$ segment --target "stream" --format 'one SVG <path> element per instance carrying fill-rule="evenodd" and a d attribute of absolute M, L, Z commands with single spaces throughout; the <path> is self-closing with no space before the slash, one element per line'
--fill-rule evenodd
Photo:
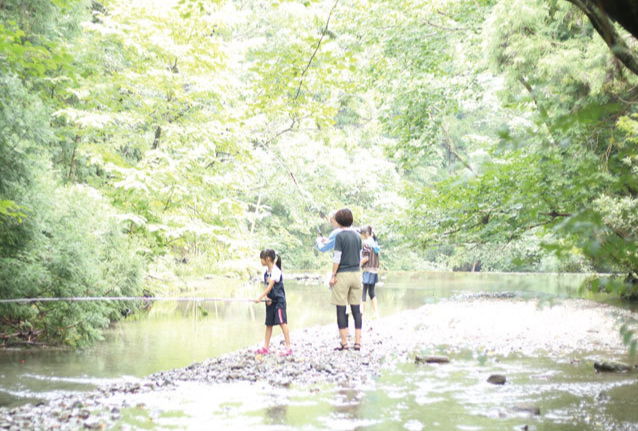
<path fill-rule="evenodd" d="M 590 357 L 605 357 L 605 352 L 584 352 L 582 358 L 569 354 L 559 359 L 519 354 L 505 356 L 441 346 L 440 350 L 426 353 L 455 355 L 452 363 L 438 366 L 421 366 L 408 359 L 390 362 L 376 378 L 356 385 L 321 384 L 272 387 L 262 382 L 207 383 L 194 381 L 180 383 L 174 389 L 140 394 L 117 394 L 123 406 L 112 428 L 119 430 L 156 429 L 221 429 L 388 430 L 510 430 L 515 429 L 582 430 L 638 430 L 638 380 L 635 373 L 617 374 L 594 373 Z M 191 303 L 156 303 L 148 313 L 117 323 L 104 334 L 104 340 L 91 349 L 76 351 L 45 349 L 0 351 L 0 406 L 11 407 L 91 391 L 102 385 L 136 380 L 157 372 L 178 368 L 224 355 L 263 342 L 264 306 L 247 303 L 205 303 L 198 309 Z M 523 297 L 558 299 L 578 297 L 582 275 L 429 273 L 396 272 L 384 275 L 377 290 L 381 318 L 459 295 L 481 292 L 514 292 Z M 334 307 L 329 304 L 329 292 L 325 286 L 286 281 L 289 325 L 294 348 L 296 330 L 335 323 Z M 237 286 L 232 295 L 238 297 L 255 297 L 261 286 Z M 508 385 L 492 386 L 484 380 L 491 372 L 508 375 Z M 541 410 L 540 416 L 514 410 L 511 405 L 531 403 Z M 214 295 L 213 290 L 197 292 L 198 296 Z M 634 363 L 628 356 L 611 359 Z M 273 335 L 278 336 L 281 330 L 275 328 Z"/>

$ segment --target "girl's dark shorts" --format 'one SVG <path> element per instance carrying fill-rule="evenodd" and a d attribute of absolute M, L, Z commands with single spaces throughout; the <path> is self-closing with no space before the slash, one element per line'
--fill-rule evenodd
<path fill-rule="evenodd" d="M 286 306 L 286 302 L 277 302 L 270 305 L 266 305 L 266 313 L 265 326 L 275 326 L 283 324 L 287 324 Z"/>

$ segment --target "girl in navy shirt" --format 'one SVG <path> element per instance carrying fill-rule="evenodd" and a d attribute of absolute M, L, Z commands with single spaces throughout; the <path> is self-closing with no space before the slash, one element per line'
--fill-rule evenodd
<path fill-rule="evenodd" d="M 265 289 L 254 302 L 259 303 L 266 297 L 266 318 L 265 322 L 266 328 L 264 346 L 255 353 L 264 355 L 270 353 L 269 346 L 272 334 L 273 326 L 278 325 L 280 326 L 284 335 L 286 345 L 286 349 L 280 353 L 280 356 L 287 356 L 292 354 L 290 342 L 289 331 L 287 326 L 286 305 L 285 293 L 281 268 L 281 258 L 273 249 L 266 249 L 261 251 L 260 256 L 262 265 L 267 267 L 264 276 Z"/>

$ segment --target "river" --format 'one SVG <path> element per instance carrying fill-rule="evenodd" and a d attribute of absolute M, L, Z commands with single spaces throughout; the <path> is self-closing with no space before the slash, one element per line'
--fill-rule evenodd
<path fill-rule="evenodd" d="M 562 430 L 603 429 L 612 426 L 617 429 L 638 429 L 638 385 L 633 375 L 602 375 L 592 373 L 590 364 L 574 365 L 571 356 L 558 361 L 522 356 L 515 361 L 483 358 L 470 350 L 456 353 L 456 360 L 447 367 L 419 367 L 409 361 L 390 367 L 374 382 L 357 388 L 327 385 L 319 390 L 300 387 L 272 388 L 246 383 L 211 385 L 194 382 L 182 385 L 175 391 L 142 395 L 130 404 L 143 403 L 149 407 L 124 409 L 115 429 L 202 429 L 202 423 L 215 424 L 217 429 L 406 429 L 477 430 L 533 428 Z M 94 389 L 104 383 L 137 379 L 159 371 L 177 368 L 263 342 L 264 305 L 245 303 L 206 303 L 199 310 L 190 303 L 156 303 L 148 313 L 116 324 L 105 333 L 103 341 L 84 351 L 48 350 L 0 350 L 0 406 L 14 406 Z M 381 318 L 455 295 L 471 292 L 519 292 L 524 296 L 577 297 L 584 277 L 579 275 L 427 273 L 387 273 L 377 289 Z M 288 317 L 294 345 L 295 331 L 305 327 L 335 323 L 334 307 L 330 306 L 327 287 L 287 281 Z M 511 399 L 534 402 L 544 413 L 538 418 L 509 412 L 503 406 Z M 488 369 L 505 373 L 518 384 L 495 388 L 479 378 Z M 254 297 L 260 286 L 238 286 L 230 291 L 233 296 Z M 198 291 L 197 296 L 215 295 L 212 291 Z"/>

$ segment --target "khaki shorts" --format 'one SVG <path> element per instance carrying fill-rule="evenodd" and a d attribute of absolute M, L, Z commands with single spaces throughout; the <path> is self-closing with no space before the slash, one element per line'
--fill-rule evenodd
<path fill-rule="evenodd" d="M 362 301 L 362 280 L 360 271 L 356 271 L 354 272 L 341 272 L 336 274 L 336 283 L 333 287 L 332 292 L 331 302 L 333 305 L 346 306 L 348 302 L 351 305 L 360 305 Z"/>

